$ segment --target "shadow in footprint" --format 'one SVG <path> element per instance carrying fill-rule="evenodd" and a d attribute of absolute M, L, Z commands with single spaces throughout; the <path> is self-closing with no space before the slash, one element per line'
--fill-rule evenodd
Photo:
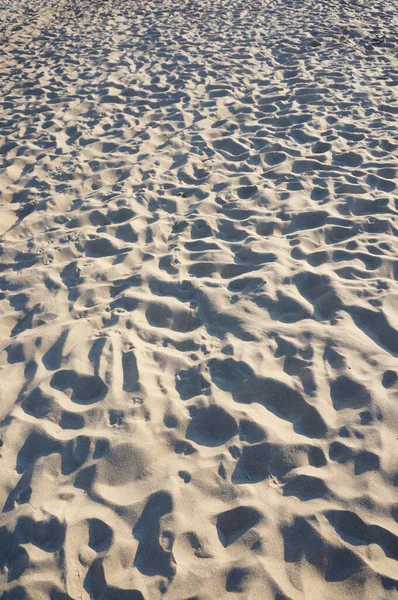
<path fill-rule="evenodd" d="M 61 335 L 49 350 L 43 355 L 42 361 L 47 370 L 54 371 L 60 368 L 62 360 L 62 352 L 68 335 L 68 331 L 63 331 Z"/>
<path fill-rule="evenodd" d="M 250 529 L 258 524 L 262 518 L 261 513 L 252 507 L 245 506 L 242 506 L 220 513 L 217 517 L 216 525 L 218 534 L 221 544 L 225 547 L 229 546 L 237 540 Z"/>
<path fill-rule="evenodd" d="M 137 362 L 133 351 L 130 351 L 123 354 L 122 358 L 123 380 L 123 390 L 130 393 L 136 391 L 140 389 L 139 382 L 139 375 L 138 371 Z"/>
<path fill-rule="evenodd" d="M 88 436 L 80 435 L 68 441 L 64 447 L 62 452 L 61 469 L 63 475 L 69 475 L 84 465 L 89 456 L 91 448 L 91 440 Z"/>
<path fill-rule="evenodd" d="M 254 373 L 250 366 L 243 362 L 230 358 L 223 360 L 213 358 L 208 362 L 212 380 L 220 389 L 231 392 L 234 400 L 240 403 L 248 404 L 256 402 L 262 405 L 268 410 L 280 418 L 291 422 L 296 432 L 312 438 L 322 437 L 326 431 L 326 426 L 316 407 L 306 402 L 301 393 L 283 382 L 275 379 L 258 376 Z"/>
<path fill-rule="evenodd" d="M 179 371 L 176 375 L 176 389 L 182 400 L 187 400 L 202 394 L 207 395 L 210 390 L 209 384 L 200 372 L 198 368 L 192 367 L 188 369 Z"/>
<path fill-rule="evenodd" d="M 101 558 L 97 558 L 90 567 L 84 581 L 84 589 L 89 593 L 91 600 L 144 600 L 144 597 L 140 591 L 136 590 L 126 590 L 108 586 L 106 582 L 104 569 Z"/>
<path fill-rule="evenodd" d="M 43 433 L 39 431 L 33 431 L 28 437 L 20 450 L 17 457 L 17 472 L 22 473 L 29 467 L 33 467 L 36 460 L 42 456 L 47 456 L 53 453 L 62 453 L 62 444 L 58 441 L 50 437 L 48 437 Z"/>
<path fill-rule="evenodd" d="M 72 597 L 56 588 L 52 588 L 50 591 L 50 595 L 49 596 L 50 600 L 73 600 Z"/>
<path fill-rule="evenodd" d="M 240 458 L 232 475 L 232 483 L 237 484 L 259 483 L 269 476 L 269 465 L 271 458 L 271 448 L 269 444 L 265 443 L 244 447 Z"/>
<path fill-rule="evenodd" d="M 0 530 L 0 568 L 3 573 L 7 572 L 7 582 L 15 581 L 17 579 L 23 574 L 29 563 L 29 556 L 26 550 L 17 543 L 15 536 L 8 531 L 6 527 L 2 527 Z M 19 597 L 16 595 L 15 599 Z M 23 598 L 22 594 L 20 597 Z"/>
<path fill-rule="evenodd" d="M 96 518 L 92 518 L 88 519 L 89 537 L 89 546 L 97 552 L 107 551 L 111 546 L 113 542 L 113 530 L 104 522 Z"/>
<path fill-rule="evenodd" d="M 283 496 L 294 496 L 304 502 L 314 499 L 326 497 L 329 489 L 321 478 L 301 474 L 296 476 L 293 480 L 289 482 L 283 487 Z"/>
<path fill-rule="evenodd" d="M 395 385 L 398 379 L 398 377 L 396 371 L 390 370 L 386 370 L 383 375 L 382 379 L 382 383 L 383 387 L 387 389 L 390 388 Z"/>
<path fill-rule="evenodd" d="M 379 546 L 387 556 L 395 560 L 398 560 L 398 537 L 389 531 L 378 525 L 367 524 L 357 515 L 353 512 L 348 510 L 330 510 L 324 514 L 340 538 L 352 545 L 359 546 L 375 544 Z"/>
<path fill-rule="evenodd" d="M 92 376 L 79 374 L 72 370 L 61 370 L 56 372 L 51 379 L 50 386 L 65 393 L 68 389 L 72 391 L 71 400 L 76 403 L 85 405 L 94 403 L 103 399 L 106 395 L 108 388 L 99 376 Z"/>
<path fill-rule="evenodd" d="M 249 574 L 249 570 L 247 569 L 239 568 L 235 567 L 237 568 L 232 568 L 229 572 L 227 576 L 226 585 L 226 592 L 243 592 L 245 589 L 247 581 Z"/>
<path fill-rule="evenodd" d="M 344 375 L 340 375 L 331 385 L 330 390 L 331 397 L 335 410 L 341 410 L 345 408 L 359 409 L 369 404 L 371 400 L 369 392 L 363 385 Z"/>
<path fill-rule="evenodd" d="M 191 416 L 192 420 L 188 426 L 186 433 L 186 438 L 195 442 L 198 444 L 213 447 L 222 445 L 237 434 L 238 428 L 237 424 L 231 415 L 219 406 L 213 405 L 207 408 L 191 410 Z"/>
<path fill-rule="evenodd" d="M 175 573 L 174 559 L 171 549 L 167 550 L 160 543 L 161 526 L 160 522 L 162 517 L 170 513 L 173 509 L 173 503 L 171 495 L 164 491 L 159 491 L 151 495 L 142 513 L 133 530 L 133 535 L 139 542 L 137 551 L 134 562 L 134 565 L 142 574 L 150 576 L 159 575 L 171 579 Z"/>
<path fill-rule="evenodd" d="M 25 412 L 26 413 L 35 417 L 39 419 L 44 417 L 51 411 L 52 405 L 52 399 L 48 396 L 44 394 L 40 388 L 36 388 L 22 401 L 22 407 Z"/>
<path fill-rule="evenodd" d="M 36 521 L 32 518 L 27 516 L 21 516 L 18 520 L 14 533 L 14 535 L 20 544 L 32 544 L 44 551 L 53 553 L 59 550 L 63 545 L 65 537 L 65 526 L 56 517 L 52 517 L 48 520 Z"/>
<path fill-rule="evenodd" d="M 324 575 L 326 581 L 336 582 L 343 581 L 355 576 L 363 569 L 364 565 L 360 558 L 347 548 L 336 547 L 328 544 L 310 524 L 302 517 L 296 517 L 294 523 L 283 530 L 285 561 L 289 563 L 300 563 L 304 558 Z"/>

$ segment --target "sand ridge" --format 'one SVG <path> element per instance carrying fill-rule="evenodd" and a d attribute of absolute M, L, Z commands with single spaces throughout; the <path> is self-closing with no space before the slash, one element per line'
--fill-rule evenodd
<path fill-rule="evenodd" d="M 398 3 L 259 1 L 102 2 L 3 1 L 0 19 L 2 45 L 0 53 L 0 370 L 0 594 L 6 600 L 179 600 L 237 598 L 276 600 L 336 599 L 389 600 L 398 596 L 398 476 L 397 447 L 398 261 L 396 255 L 398 139 Z"/>

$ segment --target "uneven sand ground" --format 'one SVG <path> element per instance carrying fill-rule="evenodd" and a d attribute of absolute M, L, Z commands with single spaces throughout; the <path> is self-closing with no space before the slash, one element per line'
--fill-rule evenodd
<path fill-rule="evenodd" d="M 398 82 L 398 2 L 346 2 L 342 0 L 187 2 L 1 0 L 0 225 L 0 394 L 0 594 L 6 600 L 214 600 L 232 598 L 271 600 L 388 600 L 398 598 L 398 259 L 397 252 Z"/>

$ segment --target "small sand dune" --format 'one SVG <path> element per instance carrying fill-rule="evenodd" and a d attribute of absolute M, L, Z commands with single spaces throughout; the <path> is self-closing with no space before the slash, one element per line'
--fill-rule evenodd
<path fill-rule="evenodd" d="M 370 3 L 339 0 L 202 1 L 0 0 L 0 589 L 3 600 L 223 600 L 229 598 L 272 600 L 392 600 L 398 597 L 398 188 L 398 1 Z"/>

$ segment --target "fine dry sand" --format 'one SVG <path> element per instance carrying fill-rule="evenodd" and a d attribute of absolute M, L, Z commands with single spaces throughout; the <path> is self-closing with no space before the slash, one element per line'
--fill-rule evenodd
<path fill-rule="evenodd" d="M 1 0 L 0 207 L 0 592 L 2 600 L 252 600 L 392 600 L 398 597 L 398 229 L 398 2 L 328 0 L 212 1 Z"/>

